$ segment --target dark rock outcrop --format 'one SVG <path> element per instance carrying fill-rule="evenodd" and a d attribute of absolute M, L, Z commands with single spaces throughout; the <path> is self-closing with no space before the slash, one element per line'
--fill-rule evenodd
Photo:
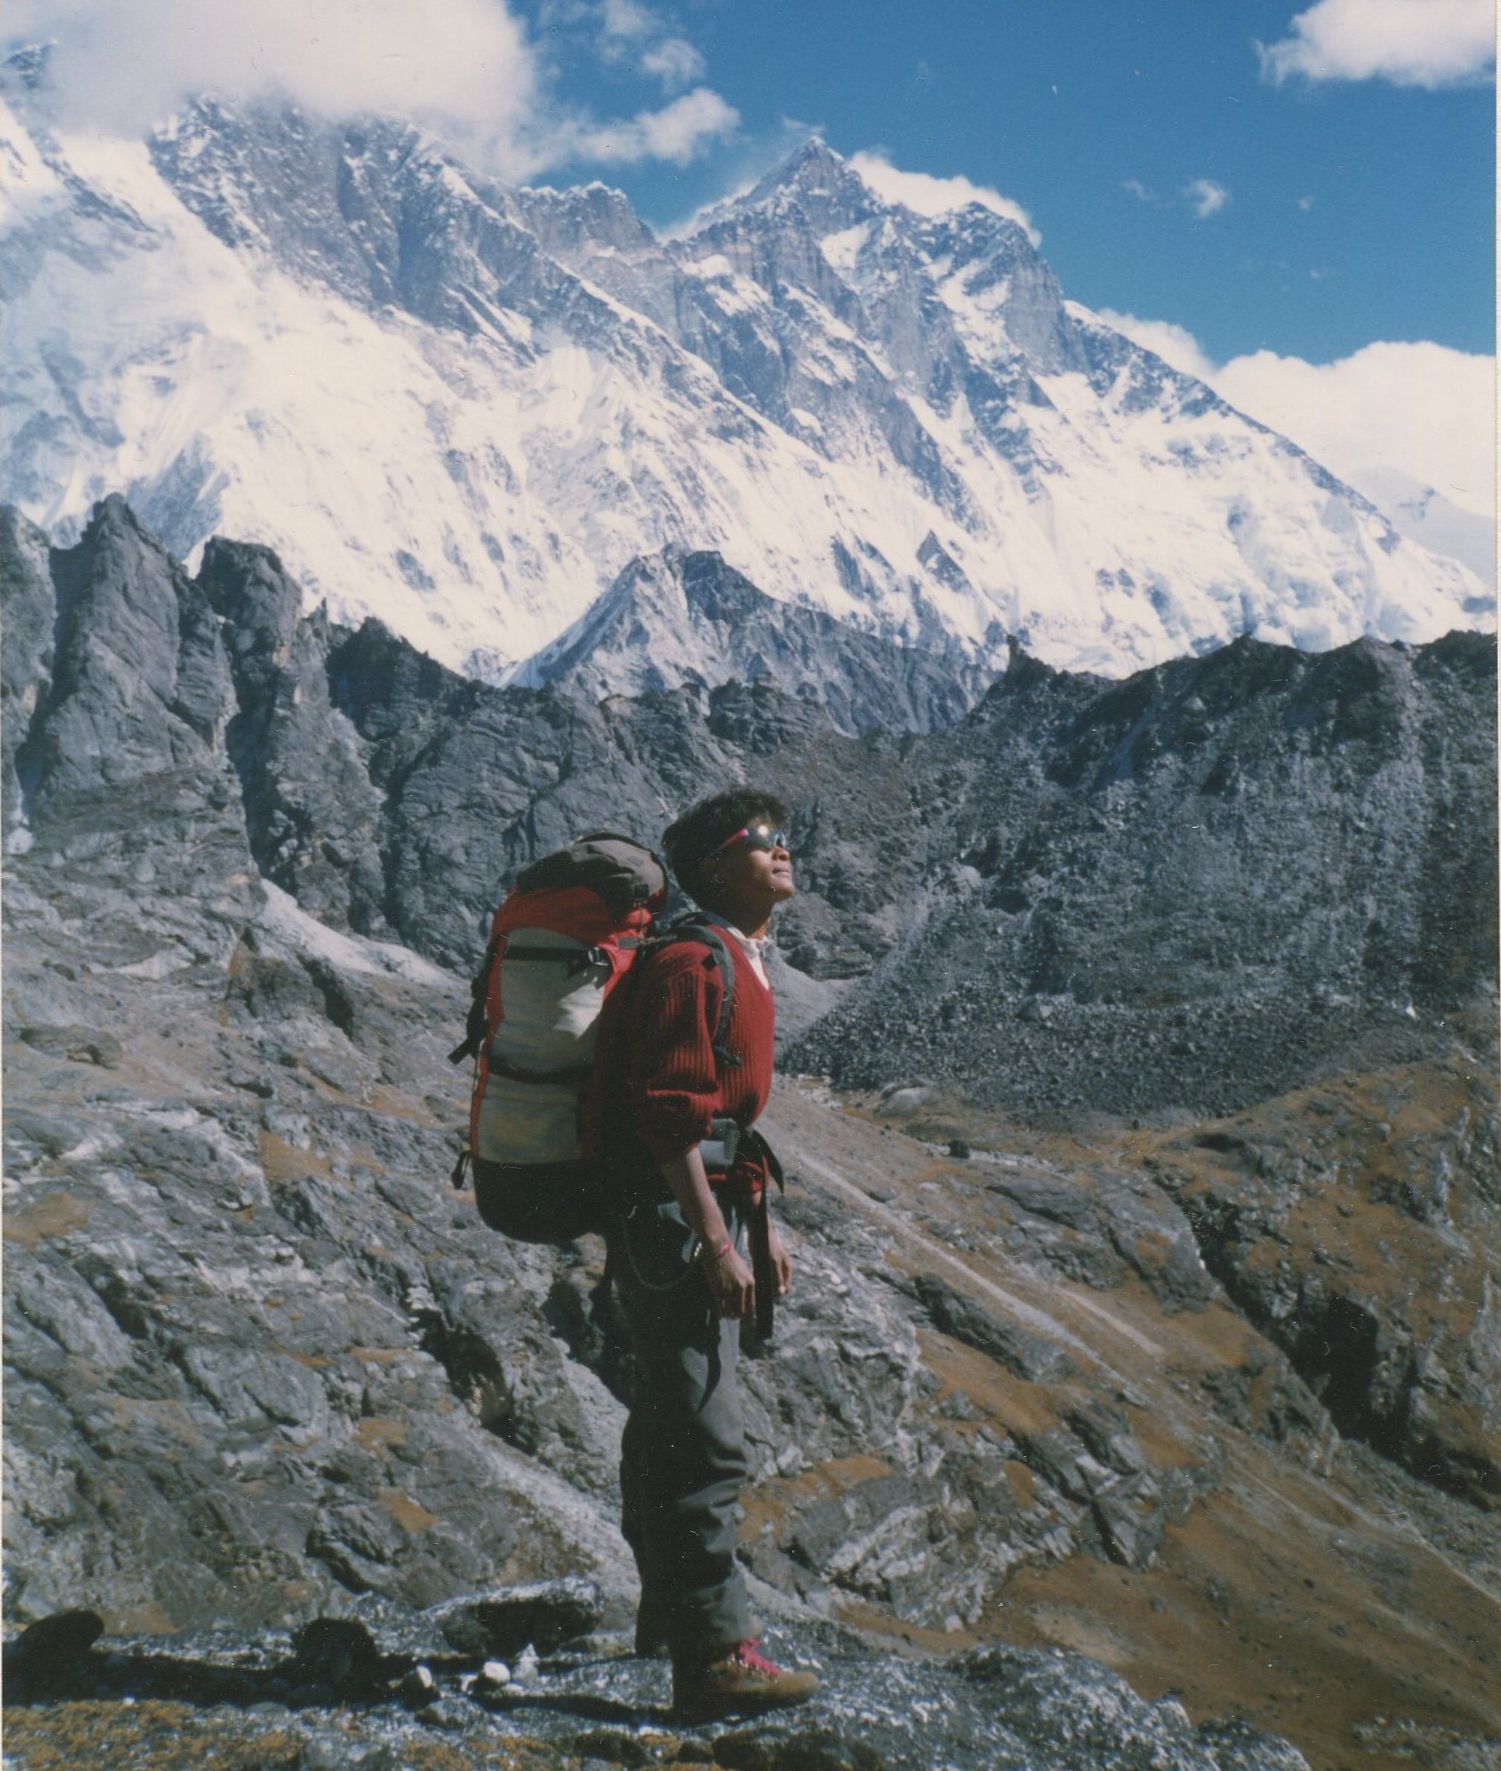
<path fill-rule="evenodd" d="M 56 593 L 52 582 L 47 538 L 41 530 L 18 515 L 8 514 L 0 524 L 0 582 L 5 588 L 5 645 L 0 651 L 0 783 L 5 837 L 22 824 L 25 816 L 24 792 L 17 767 L 18 759 L 50 686 L 54 660 Z"/>
<path fill-rule="evenodd" d="M 240 779 L 250 846 L 261 874 L 289 891 L 309 911 L 343 927 L 353 918 L 364 928 L 384 927 L 385 887 L 378 838 L 383 796 L 369 775 L 357 734 L 334 710 L 328 665 L 330 636 L 325 620 L 300 621 L 301 593 L 273 552 L 216 540 L 206 547 L 199 581 L 221 620 L 237 708 L 225 731 L 226 749 Z"/>
<path fill-rule="evenodd" d="M 464 1598 L 438 1610 L 435 1616 L 443 1641 L 455 1650 L 473 1653 L 483 1658 L 519 1656 L 529 1646 L 539 1653 L 550 1653 L 566 1643 L 590 1634 L 601 1623 L 604 1607 L 601 1592 L 589 1582 L 574 1578 L 539 1583 L 479 1598 Z"/>
<path fill-rule="evenodd" d="M 1491 1267 L 1500 1197 L 1495 1080 L 1457 1057 L 1425 1074 L 1408 1069 L 1352 1081 L 1317 1097 L 1317 1111 L 1296 1134 L 1263 1109 L 1165 1140 L 1147 1167 L 1152 1180 L 1171 1194 L 1188 1218 L 1207 1267 L 1242 1311 L 1285 1354 L 1344 1435 L 1366 1442 L 1428 1480 L 1490 1508 L 1501 1507 L 1501 1445 L 1496 1408 L 1501 1395 L 1501 1328 Z"/>
<path fill-rule="evenodd" d="M 1177 662 L 1112 685 L 1065 677 L 1021 657 L 965 723 L 909 752 L 892 816 L 928 871 L 894 860 L 884 877 L 868 873 L 855 897 L 873 918 L 877 891 L 906 924 L 881 970 L 810 1033 L 791 1058 L 848 1086 L 873 1087 L 917 1073 L 934 1074 L 989 1106 L 1046 1115 L 1222 1112 L 1357 1061 L 1386 1061 L 1446 1048 L 1453 1016 L 1493 987 L 1496 974 L 1495 643 L 1486 636 L 1459 634 L 1415 651 L 1365 640 L 1318 658 L 1242 640 L 1203 659 Z M 853 817 L 833 808 L 832 830 L 817 830 L 816 855 L 860 855 Z M 796 934 L 820 907 L 811 899 L 790 919 L 792 951 L 817 964 Z M 839 902 L 815 864 L 814 891 Z"/>

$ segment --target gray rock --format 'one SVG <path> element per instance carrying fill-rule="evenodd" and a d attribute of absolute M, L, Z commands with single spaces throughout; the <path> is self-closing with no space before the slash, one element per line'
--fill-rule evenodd
<path fill-rule="evenodd" d="M 1056 673 L 1021 655 L 964 723 L 908 749 L 908 774 L 890 793 L 908 828 L 934 842 L 921 909 L 899 951 L 793 1045 L 787 1061 L 860 1089 L 882 1089 L 922 1068 L 987 1106 L 1055 1120 L 1077 1113 L 1218 1113 L 1350 1065 L 1396 1062 L 1447 1048 L 1447 1020 L 1495 978 L 1494 731 L 1479 709 L 1493 696 L 1494 642 L 1457 634 L 1412 651 L 1366 640 L 1314 658 L 1247 640 L 1111 684 Z M 898 861 L 875 886 L 892 906 L 918 901 L 917 883 Z M 962 857 L 981 887 L 936 876 L 938 854 Z M 828 891 L 819 839 L 803 877 L 817 895 Z M 1183 710 L 1192 698 L 1205 704 L 1190 735 Z M 802 901 L 788 921 L 794 938 L 811 909 Z M 1289 918 L 1291 903 L 1319 905 L 1318 915 Z M 840 817 L 846 853 L 863 839 Z M 868 887 L 855 903 L 877 916 Z"/>
<path fill-rule="evenodd" d="M 355 731 L 333 706 L 329 668 L 330 632 L 322 617 L 300 621 L 301 592 L 270 550 L 214 539 L 205 550 L 200 576 L 204 593 L 222 619 L 237 708 L 225 731 L 225 744 L 241 783 L 250 848 L 263 875 L 292 893 L 304 907 L 337 926 L 357 926 L 369 932 L 387 933 L 377 832 L 382 798 L 369 776 Z"/>
<path fill-rule="evenodd" d="M 51 561 L 58 608 L 56 642 L 47 701 L 34 719 L 20 767 L 33 775 L 32 796 L 56 817 L 83 801 L 96 806 L 96 789 L 158 777 L 165 783 L 184 770 L 199 797 L 208 785 L 190 772 L 212 767 L 222 775 L 223 752 L 211 763 L 228 715 L 228 673 L 214 614 L 203 592 L 137 522 L 122 499 L 115 497 L 99 505 L 84 541 Z"/>
<path fill-rule="evenodd" d="M 24 782 L 18 770 L 18 760 L 47 702 L 54 662 L 54 630 L 56 603 L 46 534 L 7 505 L 0 512 L 0 603 L 6 627 L 6 643 L 0 656 L 0 791 L 7 844 L 25 820 L 26 796 L 35 777 L 29 768 Z"/>
<path fill-rule="evenodd" d="M 913 1281 L 914 1289 L 935 1327 L 995 1359 L 1017 1376 L 1033 1381 L 1055 1381 L 1072 1373 L 1072 1363 L 1060 1347 L 1002 1320 L 962 1294 L 936 1275 L 922 1274 Z"/>
<path fill-rule="evenodd" d="M 1229 1719 L 1194 1727 L 1178 1702 L 1143 1702 L 1117 1675 L 1076 1655 L 996 1647 L 944 1660 L 875 1653 L 845 1630 L 811 1622 L 778 1630 L 767 1645 L 780 1663 L 813 1668 L 823 1682 L 812 1700 L 798 1709 L 682 1732 L 666 1710 L 667 1680 L 652 1663 L 585 1652 L 555 1655 L 521 1689 L 505 1688 L 467 1702 L 446 1693 L 428 1666 L 411 1667 L 397 1702 L 370 1706 L 368 1694 L 311 1684 L 288 1705 L 268 1696 L 285 1681 L 267 1680 L 253 1663 L 266 1661 L 266 1644 L 222 1631 L 199 1637 L 115 1639 L 114 1671 L 85 1674 L 75 1667 L 53 1690 L 58 1698 L 153 1698 L 197 1705 L 226 1749 L 254 1747 L 257 1727 L 272 1724 L 288 1763 L 344 1771 L 348 1767 L 395 1767 L 422 1754 L 424 1735 L 435 1726 L 452 1735 L 455 1753 L 490 1750 L 499 1731 L 510 1745 L 540 1757 L 566 1755 L 626 1765 L 654 1762 L 669 1736 L 679 1736 L 678 1762 L 797 1771 L 928 1771 L 934 1764 L 991 1765 L 1026 1771 L 1299 1771 L 1306 1762 L 1289 1743 Z M 382 1628 L 432 1635 L 435 1618 L 390 1615 Z"/>
<path fill-rule="evenodd" d="M 401 1681 L 398 1693 L 402 1702 L 410 1709 L 424 1709 L 438 1701 L 441 1694 L 436 1680 L 428 1666 L 419 1664 L 408 1672 Z"/>
<path fill-rule="evenodd" d="M 32 1026 L 20 1028 L 20 1039 L 35 1049 L 78 1062 L 111 1069 L 118 1067 L 122 1050 L 120 1039 L 99 1030 L 75 1026 Z"/>
<path fill-rule="evenodd" d="M 1493 692 L 1494 643 L 1464 635 L 1411 651 L 1364 641 L 1318 659 L 1247 641 L 1114 684 L 1056 674 L 1021 656 L 962 725 L 904 745 L 845 740 L 818 711 L 760 682 L 583 707 L 551 691 L 487 690 L 444 671 L 370 622 L 355 635 L 296 613 L 300 595 L 266 550 L 215 542 L 194 588 L 111 506 L 97 527 L 56 564 L 62 663 L 24 741 L 34 820 L 77 846 L 81 830 L 57 831 L 77 765 L 47 762 L 125 717 L 113 688 L 92 702 L 84 628 L 128 648 L 158 709 L 97 779 L 151 769 L 219 720 L 235 769 L 215 786 L 264 872 L 317 914 L 363 933 L 396 937 L 458 970 L 472 963 L 487 912 L 522 863 L 597 819 L 601 791 L 618 819 L 649 834 L 705 780 L 755 774 L 792 800 L 801 894 L 779 925 L 782 958 L 825 981 L 880 977 L 839 996 L 789 1053 L 791 1063 L 871 1088 L 933 1070 L 988 1104 L 1031 1113 L 1221 1111 L 1361 1055 L 1405 1058 L 1443 1046 L 1445 1020 L 1495 973 L 1493 734 L 1478 711 Z M 1298 768 L 1300 815 L 1249 789 Z M 125 617 L 104 589 L 113 573 L 153 615 Z M 308 985 L 336 1021 L 349 1011 L 310 960 Z M 1288 927 L 1284 904 L 1310 891 L 1328 912 Z M 881 834 L 898 824 L 910 833 L 896 854 Z M 1191 914 L 1174 881 L 1197 881 Z M 158 654 L 184 632 L 181 661 Z M 921 1104 L 893 1091 L 890 1110 Z M 1219 791 L 1232 758 L 1236 787 Z"/>

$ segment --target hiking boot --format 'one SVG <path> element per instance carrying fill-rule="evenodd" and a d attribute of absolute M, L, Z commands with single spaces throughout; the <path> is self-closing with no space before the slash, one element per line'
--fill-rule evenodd
<path fill-rule="evenodd" d="M 760 1653 L 757 1640 L 746 1640 L 708 1662 L 674 1661 L 672 1717 L 679 1722 L 702 1722 L 752 1714 L 805 1701 L 817 1690 L 819 1682 L 813 1673 L 788 1671 L 773 1664 Z"/>

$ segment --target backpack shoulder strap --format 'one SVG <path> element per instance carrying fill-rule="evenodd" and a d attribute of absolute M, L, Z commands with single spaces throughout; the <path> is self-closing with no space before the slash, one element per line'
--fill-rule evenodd
<path fill-rule="evenodd" d="M 712 1047 L 716 1059 L 727 1068 L 741 1068 L 742 1058 L 728 1048 L 727 1039 L 734 1004 L 736 983 L 736 962 L 723 932 L 713 921 L 696 912 L 690 912 L 675 920 L 663 933 L 658 944 L 665 947 L 680 941 L 693 941 L 708 947 L 718 971 L 723 991 Z"/>

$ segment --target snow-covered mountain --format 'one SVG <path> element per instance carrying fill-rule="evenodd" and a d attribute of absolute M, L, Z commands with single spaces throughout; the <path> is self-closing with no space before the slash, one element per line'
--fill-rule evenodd
<path fill-rule="evenodd" d="M 633 561 L 575 625 L 521 666 L 512 679 L 523 687 L 559 682 L 593 699 L 695 685 L 706 690 L 731 682 L 774 681 L 784 692 L 817 701 L 835 726 L 849 734 L 881 727 L 926 732 L 950 725 L 979 700 L 996 673 L 985 655 L 977 657 L 956 642 L 943 651 L 901 644 L 836 619 L 820 609 L 772 600 L 713 552 L 689 553 L 670 547 Z"/>
<path fill-rule="evenodd" d="M 121 489 L 174 552 L 191 560 L 215 530 L 260 538 L 343 619 L 373 613 L 444 662 L 494 676 L 515 669 L 577 625 L 638 555 L 712 549 L 774 600 L 804 604 L 894 644 L 950 658 L 999 659 L 1008 635 L 1053 664 L 1115 673 L 1250 633 L 1318 650 L 1364 633 L 1411 640 L 1493 621 L 1494 604 L 1468 569 L 1402 538 L 1376 508 L 1297 449 L 1069 301 L 1021 226 L 977 204 L 934 218 L 887 202 L 818 140 L 680 240 L 658 240 L 617 191 L 506 189 L 465 168 L 413 128 L 380 119 L 338 124 L 202 100 L 147 143 L 49 134 L 14 69 L 1 141 L 9 210 L 3 268 L 10 389 L 0 468 L 5 493 L 56 534 L 74 532 L 97 497 Z M 667 618 L 638 624 L 641 649 L 662 645 Z"/>
<path fill-rule="evenodd" d="M 1395 467 L 1383 465 L 1365 468 L 1359 475 L 1362 490 L 1388 515 L 1399 532 L 1438 554 L 1466 565 L 1483 585 L 1493 590 L 1497 580 L 1496 527 L 1486 516 L 1454 503 L 1434 486 Z"/>

